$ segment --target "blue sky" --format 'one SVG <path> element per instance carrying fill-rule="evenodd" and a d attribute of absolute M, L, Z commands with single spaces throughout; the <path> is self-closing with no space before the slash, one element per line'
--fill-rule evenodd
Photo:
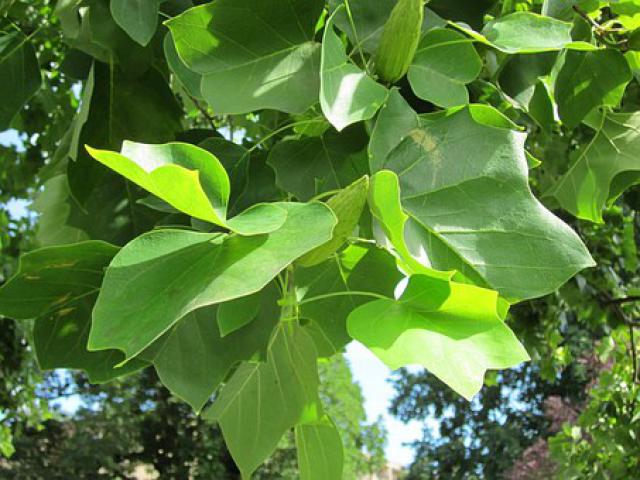
<path fill-rule="evenodd" d="M 365 408 L 369 422 L 374 422 L 381 416 L 388 433 L 388 439 L 386 454 L 389 461 L 396 464 L 409 465 L 414 457 L 412 448 L 403 444 L 421 439 L 422 435 L 423 422 L 411 422 L 405 425 L 390 415 L 388 410 L 394 391 L 389 381 L 391 377 L 391 371 L 367 349 L 357 342 L 353 342 L 348 346 L 346 355 L 355 379 L 362 389 L 365 400 Z M 19 146 L 23 143 L 14 130 L 0 133 L 0 145 L 15 145 Z M 10 202 L 9 207 L 13 216 L 27 215 L 27 206 L 22 202 Z M 78 400 L 73 398 L 59 404 L 64 411 L 71 412 L 76 408 Z M 436 425 L 426 424 L 432 427 Z"/>

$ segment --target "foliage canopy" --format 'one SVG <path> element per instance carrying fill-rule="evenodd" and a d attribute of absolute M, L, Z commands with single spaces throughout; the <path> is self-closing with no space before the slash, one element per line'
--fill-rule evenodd
<path fill-rule="evenodd" d="M 301 479 L 341 479 L 343 441 L 319 393 L 318 363 L 339 352 L 355 338 L 392 368 L 419 364 L 468 400 L 481 391 L 486 371 L 518 366 L 530 356 L 507 323 L 510 306 L 554 292 L 595 262 L 569 218 L 601 224 L 603 211 L 639 180 L 637 100 L 640 58 L 634 42 L 640 8 L 636 1 L 478 1 L 265 0 L 59 0 L 54 12 L 69 50 L 61 72 L 82 89 L 78 108 L 38 176 L 41 186 L 34 207 L 40 215 L 36 249 L 23 255 L 15 275 L 0 287 L 0 315 L 33 324 L 33 345 L 41 368 L 83 369 L 98 384 L 153 367 L 165 386 L 207 420 L 218 422 L 230 452 L 246 479 L 274 452 L 283 435 L 294 430 Z M 24 4 L 0 2 L 3 29 L 0 38 L 0 130 L 23 123 L 43 82 L 52 82 L 45 52 L 33 46 L 39 31 L 23 31 L 15 22 Z"/>

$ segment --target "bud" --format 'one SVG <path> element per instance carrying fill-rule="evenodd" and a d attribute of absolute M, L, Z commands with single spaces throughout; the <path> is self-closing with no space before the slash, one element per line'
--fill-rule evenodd
<path fill-rule="evenodd" d="M 385 25 L 376 56 L 376 71 L 383 80 L 389 83 L 394 83 L 406 74 L 414 58 L 421 36 L 421 30 L 424 17 L 424 0 L 399 0 L 393 9 L 389 18 Z"/>

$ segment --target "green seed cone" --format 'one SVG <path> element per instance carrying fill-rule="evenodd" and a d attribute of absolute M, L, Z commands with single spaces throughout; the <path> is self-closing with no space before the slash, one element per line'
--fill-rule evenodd
<path fill-rule="evenodd" d="M 424 0 L 399 0 L 393 9 L 389 18 L 385 25 L 380 44 L 375 58 L 376 62 L 376 71 L 383 80 L 389 83 L 394 83 L 406 74 L 414 57 L 420 40 L 422 23 L 424 18 Z"/>

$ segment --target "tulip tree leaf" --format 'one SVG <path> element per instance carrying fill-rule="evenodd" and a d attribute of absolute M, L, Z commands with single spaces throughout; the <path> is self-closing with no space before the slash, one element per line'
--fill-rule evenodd
<path fill-rule="evenodd" d="M 202 98 L 201 87 L 202 79 L 202 75 L 189 69 L 181 59 L 178 54 L 172 37 L 169 31 L 165 36 L 163 46 L 168 65 L 173 73 L 191 96 L 198 99 Z"/>
<path fill-rule="evenodd" d="M 259 311 L 249 324 L 241 326 L 223 337 L 216 324 L 216 310 L 219 318 L 220 311 L 227 303 L 202 308 L 189 314 L 182 319 L 166 334 L 148 349 L 153 352 L 142 356 L 152 361 L 161 381 L 173 394 L 189 403 L 195 411 L 199 412 L 236 363 L 250 360 L 265 349 L 279 316 L 279 309 L 277 305 L 278 291 L 274 286 L 269 286 L 262 292 L 247 298 L 256 298 Z"/>
<path fill-rule="evenodd" d="M 330 130 L 320 137 L 309 137 L 296 140 L 285 140 L 274 146 L 269 155 L 268 162 L 276 174 L 276 184 L 282 189 L 294 195 L 298 200 L 307 200 L 321 193 L 344 188 L 367 173 L 367 161 L 365 152 L 367 139 L 364 129 L 356 125 L 339 134 L 334 130 Z"/>
<path fill-rule="evenodd" d="M 98 161 L 155 195 L 177 209 L 186 213 L 193 217 L 226 227 L 240 234 L 251 235 L 268 233 L 280 227 L 285 221 L 286 213 L 283 209 L 274 205 L 256 205 L 238 217 L 227 221 L 226 216 L 230 190 L 230 184 L 228 175 L 221 163 L 214 155 L 203 149 L 186 143 L 172 143 L 164 145 L 149 145 L 130 142 L 124 142 L 121 154 L 113 152 L 88 148 L 89 153 Z"/>
<path fill-rule="evenodd" d="M 259 315 L 261 304 L 261 293 L 239 298 L 222 304 L 218 308 L 216 317 L 218 325 L 220 336 L 224 337 L 253 321 Z"/>
<path fill-rule="evenodd" d="M 92 350 L 117 348 L 126 353 L 128 359 L 134 357 L 186 315 L 199 308 L 228 301 L 255 293 L 263 288 L 282 270 L 300 256 L 331 239 L 336 220 L 329 208 L 319 203 L 301 204 L 280 202 L 279 206 L 287 211 L 287 219 L 281 228 L 267 235 L 246 237 L 199 233 L 176 230 L 159 230 L 142 235 L 124 247 L 109 266 L 95 309 L 89 344 Z"/>
<path fill-rule="evenodd" d="M 35 50 L 33 46 L 24 34 L 18 31 L 0 32 L 0 132 L 9 128 L 13 119 L 30 99 L 40 88 L 42 84 L 42 79 L 39 65 Z"/>
<path fill-rule="evenodd" d="M 572 24 L 554 18 L 542 16 L 532 12 L 516 12 L 511 14 L 497 18 L 487 23 L 480 34 L 459 24 L 451 24 L 455 27 L 466 33 L 476 40 L 505 53 L 513 54 L 520 53 L 538 53 L 565 49 L 592 50 L 598 48 L 585 42 L 574 42 L 571 36 Z"/>
<path fill-rule="evenodd" d="M 528 355 L 513 333 L 503 321 L 504 315 L 496 292 L 469 285 L 418 275 L 412 277 L 405 291 L 400 299 L 377 300 L 366 304 L 353 311 L 348 318 L 348 329 L 351 336 L 365 345 L 393 370 L 408 365 L 422 365 L 458 393 L 469 400 L 481 389 L 486 370 L 513 367 L 529 359 Z"/>
<path fill-rule="evenodd" d="M 294 324 L 280 323 L 276 329 L 269 346 L 265 363 L 246 362 L 241 365 L 221 391 L 212 407 L 204 412 L 205 418 L 219 423 L 228 447 L 244 478 L 249 479 L 254 470 L 273 453 L 283 435 L 298 424 L 314 420 L 321 416 L 318 394 L 318 378 L 315 349 L 312 340 L 304 330 Z"/>
<path fill-rule="evenodd" d="M 369 300 L 365 295 L 346 295 L 349 291 L 370 293 L 392 297 L 395 288 L 402 278 L 394 260 L 389 254 L 379 248 L 365 248 L 357 246 L 350 246 L 339 256 L 334 257 L 323 263 L 310 268 L 301 268 L 296 271 L 296 281 L 300 300 L 310 299 L 337 293 L 341 295 L 314 300 L 300 305 L 300 317 L 313 322 L 308 329 L 315 341 L 320 356 L 328 357 L 342 350 L 350 340 L 346 327 L 346 318 L 353 309 Z"/>
<path fill-rule="evenodd" d="M 305 480 L 318 480 L 339 479 L 343 478 L 343 471 L 344 455 L 342 442 L 339 432 L 334 422 L 326 416 L 316 422 L 297 425 L 295 429 L 295 439 L 298 452 L 298 464 L 300 471 L 300 479 Z"/>
<path fill-rule="evenodd" d="M 593 265 L 593 261 L 579 237 L 566 225 L 540 204 L 531 192 L 528 183 L 528 168 L 524 145 L 526 134 L 507 129 L 481 124 L 475 121 L 469 107 L 435 119 L 424 120 L 424 125 L 409 132 L 387 156 L 382 167 L 396 172 L 400 180 L 402 203 L 414 226 L 414 239 L 422 235 L 421 247 L 428 257 L 432 267 L 438 270 L 470 270 L 507 298 L 514 300 L 532 298 L 551 292 L 580 270 Z M 376 129 L 376 135 L 388 135 Z"/>
<path fill-rule="evenodd" d="M 405 236 L 406 232 L 405 228 L 409 217 L 402 209 L 399 182 L 395 173 L 387 170 L 383 170 L 375 174 L 371 180 L 369 203 L 373 216 L 378 220 L 388 240 L 398 255 L 404 270 L 410 274 L 422 274 L 450 280 L 453 273 L 438 272 L 421 263 L 409 249 Z"/>
<path fill-rule="evenodd" d="M 265 108 L 270 108 L 292 113 L 301 113 L 318 101 L 318 80 L 320 44 L 314 41 L 314 30 L 325 3 L 318 0 L 265 0 L 256 3 L 252 0 L 218 0 L 188 10 L 166 22 L 172 34 L 178 55 L 190 69 L 203 75 L 201 90 L 203 96 L 217 114 L 237 114 Z"/>
<path fill-rule="evenodd" d="M 339 29 L 347 34 L 353 45 L 359 46 L 369 53 L 374 54 L 377 50 L 385 24 L 390 15 L 392 10 L 396 3 L 396 0 L 380 0 L 373 2 L 366 0 L 350 0 L 349 5 L 355 29 L 355 32 L 353 28 L 346 9 L 340 7 L 344 5 L 344 0 L 329 0 L 329 5 L 335 13 L 334 23 Z"/>
<path fill-rule="evenodd" d="M 159 7 L 164 0 L 111 0 L 110 5 L 111 14 L 116 23 L 133 39 L 142 46 L 146 46 L 152 39 L 156 31 L 158 23 Z"/>
<path fill-rule="evenodd" d="M 629 66 L 623 54 L 617 51 L 608 49 L 590 52 L 567 51 L 555 84 L 555 96 L 558 106 L 558 111 L 561 119 L 568 128 L 574 128 L 595 108 L 603 105 L 614 107 L 620 103 L 626 87 L 633 77 Z"/>
<path fill-rule="evenodd" d="M 640 113 L 634 113 L 609 113 L 603 118 L 602 123 L 592 140 L 576 152 L 574 160 L 568 171 L 564 174 L 548 193 L 556 198 L 563 208 L 580 218 L 602 223 L 602 211 L 608 201 L 615 198 L 624 190 L 640 179 Z"/>
<path fill-rule="evenodd" d="M 146 366 L 146 362 L 135 360 L 121 368 L 113 368 L 124 359 L 124 355 L 115 349 L 98 352 L 88 352 L 86 347 L 91 320 L 91 313 L 106 267 L 119 249 L 107 243 L 96 241 L 88 241 L 71 245 L 43 248 L 22 256 L 17 274 L 0 288 L 0 315 L 20 320 L 35 319 L 33 338 L 38 363 L 42 369 L 71 368 L 85 370 L 92 382 L 101 383 L 132 372 Z"/>
<path fill-rule="evenodd" d="M 414 92 L 421 98 L 442 107 L 446 108 L 469 103 L 468 91 L 465 85 L 476 79 L 482 68 L 482 62 L 470 39 L 458 32 L 446 29 L 432 29 L 422 37 L 412 64 L 409 69 L 408 78 Z"/>
<path fill-rule="evenodd" d="M 334 19 L 339 10 L 331 16 L 325 28 L 322 50 L 320 94 L 320 104 L 323 112 L 328 121 L 339 131 L 354 123 L 372 118 L 385 101 L 388 93 L 387 89 L 372 79 L 349 60 L 344 50 L 344 46 L 334 30 Z"/>

